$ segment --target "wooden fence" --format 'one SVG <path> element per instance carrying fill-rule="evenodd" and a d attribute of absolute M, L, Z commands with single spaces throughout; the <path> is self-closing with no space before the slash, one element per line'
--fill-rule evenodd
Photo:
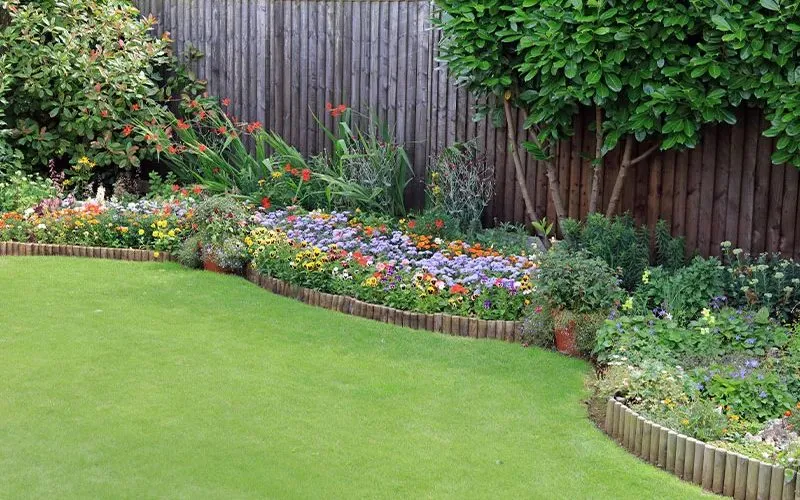
<path fill-rule="evenodd" d="M 419 206 L 424 198 L 425 165 L 430 156 L 455 141 L 475 139 L 496 168 L 496 194 L 487 211 L 487 221 L 525 221 L 525 213 L 503 130 L 471 119 L 476 99 L 454 85 L 437 60 L 438 32 L 431 26 L 432 6 L 428 0 L 137 0 L 141 11 L 159 18 L 159 31 L 169 31 L 183 54 L 192 46 L 206 55 L 193 68 L 208 81 L 211 93 L 231 98 L 233 115 L 251 121 L 258 120 L 310 155 L 326 147 L 323 134 L 314 121 L 312 112 L 332 126 L 324 105 L 346 103 L 361 112 L 370 110 L 393 127 L 397 138 L 407 146 L 417 176 L 408 193 L 408 201 Z M 760 135 L 766 124 L 757 110 L 741 109 L 737 125 L 706 128 L 701 145 L 691 151 L 658 153 L 629 173 L 620 209 L 631 212 L 640 223 L 654 224 L 661 217 L 671 222 L 675 234 L 685 236 L 689 249 L 716 255 L 721 241 L 727 240 L 754 252 L 777 251 L 800 256 L 800 236 L 797 169 L 769 164 L 773 141 Z M 587 125 L 592 118 L 587 114 L 576 119 L 574 137 L 559 146 L 557 158 L 564 201 L 570 216 L 582 217 L 587 211 L 594 138 Z M 539 216 L 555 217 L 542 164 L 526 157 L 525 178 Z M 620 154 L 614 151 L 606 158 L 601 193 L 603 204 L 607 204 Z"/>

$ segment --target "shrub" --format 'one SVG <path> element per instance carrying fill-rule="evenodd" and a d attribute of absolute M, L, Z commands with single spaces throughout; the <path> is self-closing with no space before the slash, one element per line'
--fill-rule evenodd
<path fill-rule="evenodd" d="M 494 169 L 479 152 L 474 142 L 458 143 L 446 148 L 433 158 L 428 168 L 427 198 L 429 206 L 438 211 L 442 211 L 458 222 L 462 231 L 473 233 L 481 227 L 481 215 L 491 199 L 494 192 Z"/>
<path fill-rule="evenodd" d="M 682 324 L 696 318 L 701 310 L 709 305 L 715 297 L 718 303 L 724 301 L 723 292 L 722 268 L 719 261 L 713 258 L 707 259 L 696 257 L 688 266 L 671 273 L 661 266 L 644 271 L 641 281 L 634 294 L 634 305 L 640 313 L 652 312 L 657 315 L 669 315 Z"/>
<path fill-rule="evenodd" d="M 609 310 L 621 297 L 621 291 L 618 285 L 618 279 L 613 270 L 601 259 L 582 251 L 569 252 L 557 247 L 546 254 L 541 263 L 539 279 L 538 292 L 545 298 L 552 309 L 560 311 L 570 311 L 578 313 L 589 313 Z"/>
<path fill-rule="evenodd" d="M 26 175 L 19 171 L 3 176 L 0 170 L 0 212 L 21 212 L 34 206 L 45 199 L 56 196 L 56 190 L 52 182 L 37 175 Z"/>
<path fill-rule="evenodd" d="M 201 251 L 202 249 L 199 235 L 195 234 L 183 241 L 176 253 L 177 261 L 184 266 L 193 269 L 201 268 L 202 263 Z"/>
<path fill-rule="evenodd" d="M 155 40 L 150 34 L 155 19 L 141 19 L 137 10 L 124 0 L 88 0 L 25 2 L 10 0 L 2 4 L 10 18 L 8 25 L 0 30 L 0 46 L 4 47 L 5 60 L 4 83 L 9 101 L 5 109 L 5 120 L 10 126 L 9 144 L 22 152 L 27 168 L 42 166 L 52 159 L 64 161 L 91 177 L 113 177 L 116 169 L 137 167 L 142 159 L 155 157 L 158 149 L 142 135 L 133 134 L 129 124 L 143 111 L 160 108 L 168 101 L 174 90 L 199 93 L 201 86 L 182 70 L 175 73 L 176 61 L 171 52 L 167 35 Z"/>
<path fill-rule="evenodd" d="M 243 240 L 247 232 L 247 221 L 249 217 L 246 205 L 240 201 L 229 197 L 221 196 L 212 196 L 198 204 L 195 216 L 197 231 L 204 249 L 209 246 L 219 248 L 230 238 L 235 237 Z"/>

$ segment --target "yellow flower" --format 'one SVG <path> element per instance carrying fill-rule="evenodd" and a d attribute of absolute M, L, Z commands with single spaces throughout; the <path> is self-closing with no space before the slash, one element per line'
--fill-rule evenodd
<path fill-rule="evenodd" d="M 271 173 L 272 178 L 277 179 L 283 176 L 283 172 L 279 171 L 275 171 Z"/>
<path fill-rule="evenodd" d="M 160 252 L 156 251 L 153 254 L 153 255 L 155 258 L 159 258 L 160 256 Z"/>
<path fill-rule="evenodd" d="M 168 236 L 171 237 L 175 237 L 176 233 L 175 234 L 175 230 L 171 230 L 168 232 Z"/>
<path fill-rule="evenodd" d="M 142 236 L 142 235 L 146 234 L 145 233 L 144 229 L 139 229 L 138 231 L 138 235 Z"/>
<path fill-rule="evenodd" d="M 441 188 L 438 186 L 434 186 L 432 189 L 433 194 L 434 194 L 438 195 L 441 191 Z"/>
<path fill-rule="evenodd" d="M 633 307 L 633 298 L 629 296 L 626 300 L 622 305 L 621 308 L 624 310 L 631 310 Z"/>

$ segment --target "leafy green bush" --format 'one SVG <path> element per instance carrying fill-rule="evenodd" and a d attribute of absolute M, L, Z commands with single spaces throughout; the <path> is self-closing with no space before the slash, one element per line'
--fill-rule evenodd
<path fill-rule="evenodd" d="M 569 311 L 579 313 L 591 313 L 599 311 L 608 311 L 621 297 L 621 291 L 618 285 L 618 279 L 613 270 L 601 259 L 582 251 L 572 252 L 557 247 L 545 255 L 541 263 L 539 278 L 538 291 L 548 302 L 550 308 L 559 311 Z"/>
<path fill-rule="evenodd" d="M 37 175 L 25 175 L 20 170 L 4 176 L 0 170 L 0 213 L 5 212 L 21 212 L 36 205 L 42 200 L 54 197 L 56 194 L 56 190 L 52 182 Z"/>
<path fill-rule="evenodd" d="M 719 261 L 713 258 L 707 259 L 696 257 L 689 265 L 671 273 L 662 267 L 652 268 L 644 272 L 640 283 L 633 295 L 634 306 L 639 313 L 653 312 L 658 315 L 669 315 L 681 324 L 685 324 L 696 318 L 702 309 L 708 306 L 714 297 L 720 302 L 724 301 L 723 292 L 723 271 Z"/>
<path fill-rule="evenodd" d="M 166 36 L 156 40 L 150 34 L 155 19 L 142 19 L 130 2 L 122 0 L 87 0 L 24 2 L 9 0 L 1 7 L 9 17 L 9 24 L 0 30 L 0 47 L 4 48 L 5 69 L 2 73 L 6 97 L 5 120 L 10 128 L 9 144 L 22 152 L 26 168 L 42 167 L 51 159 L 66 160 L 74 169 L 84 157 L 83 166 L 92 165 L 91 177 L 115 175 L 114 168 L 135 168 L 143 158 L 154 158 L 158 151 L 144 136 L 132 133 L 131 122 L 144 110 L 161 108 L 175 92 L 199 92 L 202 86 L 194 81 L 183 71 L 174 72 L 177 65 Z"/>
<path fill-rule="evenodd" d="M 613 269 L 619 269 L 623 288 L 631 291 L 639 281 L 642 274 L 649 264 L 649 244 L 646 230 L 637 228 L 632 218 L 628 216 L 621 216 L 610 219 L 598 214 L 591 214 L 584 223 L 572 220 L 567 221 L 563 224 L 564 240 L 571 251 L 584 250 L 606 262 Z"/>
<path fill-rule="evenodd" d="M 459 222 L 461 230 L 471 234 L 481 228 L 481 215 L 491 199 L 494 192 L 494 169 L 479 152 L 474 142 L 454 144 L 446 148 L 433 158 L 428 168 L 427 198 L 429 206 L 448 215 Z"/>
<path fill-rule="evenodd" d="M 584 223 L 568 218 L 562 225 L 566 245 L 571 251 L 584 250 L 603 259 L 611 268 L 619 270 L 622 280 L 622 287 L 632 292 L 639 283 L 644 271 L 650 263 L 650 247 L 648 231 L 645 227 L 637 228 L 632 217 L 625 215 L 611 218 L 595 213 L 588 216 Z M 684 252 L 683 240 L 671 237 L 663 222 L 656 238 L 656 255 L 655 264 L 664 264 L 669 269 L 677 269 L 682 265 Z"/>

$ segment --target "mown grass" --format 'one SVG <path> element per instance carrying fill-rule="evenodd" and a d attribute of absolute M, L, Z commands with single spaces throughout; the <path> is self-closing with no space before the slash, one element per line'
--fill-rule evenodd
<path fill-rule="evenodd" d="M 334 313 L 275 296 L 237 278 L 186 270 L 172 264 L 138 263 L 56 258 L 0 258 L 0 497 L 326 498 L 691 498 L 701 491 L 634 459 L 590 424 L 581 403 L 586 364 L 548 352 L 492 341 L 456 338 L 409 330 Z"/>

